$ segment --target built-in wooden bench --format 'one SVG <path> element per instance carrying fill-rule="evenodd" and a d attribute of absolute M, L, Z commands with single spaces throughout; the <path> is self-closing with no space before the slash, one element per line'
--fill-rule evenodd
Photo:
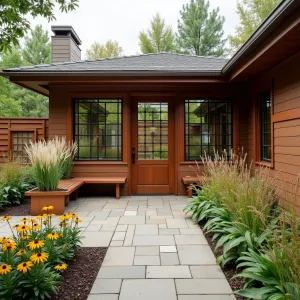
<path fill-rule="evenodd" d="M 42 213 L 41 209 L 45 206 L 50 205 L 54 206 L 53 213 L 58 214 L 64 214 L 64 207 L 68 205 L 70 200 L 76 200 L 78 196 L 78 189 L 84 184 L 116 184 L 116 199 L 120 199 L 120 184 L 126 183 L 126 177 L 76 177 L 76 178 L 60 180 L 58 190 L 49 192 L 37 191 L 36 189 L 26 192 L 25 195 L 31 197 L 31 215 L 38 215 Z"/>
<path fill-rule="evenodd" d="M 187 193 L 189 198 L 193 197 L 192 196 L 193 186 L 197 184 L 203 184 L 204 180 L 204 177 L 202 176 L 185 176 L 181 178 L 181 179 L 183 183 L 187 188 Z"/>

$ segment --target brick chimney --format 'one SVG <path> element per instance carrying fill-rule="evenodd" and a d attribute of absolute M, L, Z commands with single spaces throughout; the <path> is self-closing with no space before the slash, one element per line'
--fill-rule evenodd
<path fill-rule="evenodd" d="M 74 30 L 72 26 L 51 26 L 51 30 L 52 30 L 54 34 L 52 37 L 51 43 L 52 47 L 51 52 L 51 63 L 57 63 L 75 61 L 81 61 L 81 50 L 79 46 L 82 44 L 80 39 Z"/>

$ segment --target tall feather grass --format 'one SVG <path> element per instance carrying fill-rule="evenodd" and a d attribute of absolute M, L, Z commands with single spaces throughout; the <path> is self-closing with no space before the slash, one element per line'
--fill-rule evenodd
<path fill-rule="evenodd" d="M 205 182 L 204 189 L 208 188 L 213 195 L 214 199 L 218 205 L 222 205 L 230 214 L 235 222 L 246 231 L 250 230 L 258 236 L 265 230 L 269 223 L 277 202 L 277 196 L 274 187 L 274 179 L 269 174 L 269 169 L 261 167 L 257 168 L 255 174 L 251 174 L 251 163 L 249 167 L 246 161 L 246 154 L 236 155 L 231 150 L 230 154 L 225 152 L 221 155 L 216 152 L 213 157 L 206 155 L 201 158 L 205 169 L 204 174 Z"/>
<path fill-rule="evenodd" d="M 39 141 L 35 143 L 31 142 L 30 144 L 25 147 L 27 153 L 33 170 L 32 172 L 39 191 L 52 191 L 57 190 L 58 186 L 60 180 L 68 170 L 68 175 L 70 171 L 69 169 L 70 163 L 65 161 L 72 160 L 72 155 L 77 148 L 77 145 L 68 143 L 66 142 L 65 138 L 60 138 L 56 137 L 56 138 L 47 142 L 45 141 Z"/>

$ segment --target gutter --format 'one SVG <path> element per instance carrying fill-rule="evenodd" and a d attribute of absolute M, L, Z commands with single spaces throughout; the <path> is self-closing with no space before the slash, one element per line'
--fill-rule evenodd
<path fill-rule="evenodd" d="M 236 65 L 249 54 L 252 53 L 253 49 L 258 47 L 262 42 L 266 38 L 281 24 L 283 19 L 292 14 L 299 5 L 300 4 L 299 0 L 282 0 L 267 18 L 257 29 L 250 37 L 239 49 L 223 68 L 222 71 L 223 75 L 226 75 L 231 72 Z"/>
<path fill-rule="evenodd" d="M 9 78 L 13 76 L 21 77 L 25 76 L 30 77 L 41 76 L 41 82 L 44 76 L 55 77 L 60 76 L 64 77 L 71 76 L 77 76 L 92 77 L 99 76 L 97 77 L 108 76 L 118 76 L 122 77 L 129 76 L 140 76 L 147 77 L 162 76 L 164 77 L 173 76 L 177 77 L 182 76 L 188 77 L 189 76 L 203 76 L 224 77 L 222 71 L 208 71 L 200 72 L 196 70 L 195 71 L 181 72 L 180 70 L 170 71 L 126 71 L 121 72 L 115 71 L 91 71 L 87 70 L 83 71 L 63 71 L 59 72 L 55 70 L 51 71 L 39 71 L 35 72 L 17 71 L 8 71 L 0 72 L 0 76 L 4 77 Z"/>

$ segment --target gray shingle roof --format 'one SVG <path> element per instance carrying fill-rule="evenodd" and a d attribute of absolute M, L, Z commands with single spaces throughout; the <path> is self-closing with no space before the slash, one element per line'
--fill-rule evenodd
<path fill-rule="evenodd" d="M 104 59 L 92 60 L 94 61 L 89 60 L 74 62 L 59 63 L 46 65 L 29 66 L 25 67 L 7 69 L 3 72 L 32 73 L 72 73 L 76 72 L 107 73 L 194 73 L 221 73 L 221 70 L 228 61 L 228 59 L 217 57 L 209 57 L 188 55 L 167 53 L 161 53 L 157 54 L 150 54 L 130 56 L 116 57 Z"/>

